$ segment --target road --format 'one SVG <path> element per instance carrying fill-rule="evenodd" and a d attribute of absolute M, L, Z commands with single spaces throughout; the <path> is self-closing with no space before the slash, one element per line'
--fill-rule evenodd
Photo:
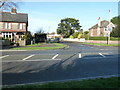
<path fill-rule="evenodd" d="M 53 50 L 47 50 L 38 51 L 40 50 L 32 51 L 4 51 L 3 50 L 2 55 L 0 58 L 2 58 L 2 84 L 5 85 L 25 84 L 38 83 L 45 82 L 71 80 L 79 80 L 84 78 L 99 77 L 114 76 L 118 75 L 118 57 L 119 59 L 118 47 L 106 47 L 87 45 L 83 45 L 79 43 L 63 42 L 61 42 L 70 46 L 63 49 Z"/>

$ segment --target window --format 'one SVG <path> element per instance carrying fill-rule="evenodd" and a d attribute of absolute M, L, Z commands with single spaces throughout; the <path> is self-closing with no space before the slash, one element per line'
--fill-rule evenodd
<path fill-rule="evenodd" d="M 18 29 L 23 29 L 23 27 L 22 23 L 19 23 L 18 25 Z"/>
<path fill-rule="evenodd" d="M 11 29 L 11 23 L 4 23 L 4 29 Z"/>

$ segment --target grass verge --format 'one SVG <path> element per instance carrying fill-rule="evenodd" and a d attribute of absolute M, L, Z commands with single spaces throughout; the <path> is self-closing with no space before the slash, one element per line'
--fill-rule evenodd
<path fill-rule="evenodd" d="M 26 88 L 118 88 L 119 85 L 117 84 L 120 84 L 120 82 L 117 80 L 120 79 L 120 76 L 119 78 L 117 77 L 113 77 L 109 78 L 102 78 L 92 79 L 86 80 L 76 81 L 62 82 L 56 82 L 44 84 L 39 85 L 41 84 L 30 85 L 26 85 L 12 86 L 11 87 L 9 86 L 3 87 L 3 89 L 8 88 L 17 88 L 17 90 L 20 90 Z"/>
<path fill-rule="evenodd" d="M 28 45 L 24 47 L 15 47 L 15 48 L 12 48 L 12 50 L 51 50 L 51 49 L 60 49 L 60 48 L 63 48 L 67 46 L 63 44 L 60 44 L 60 43 L 52 43 L 53 45 L 56 45 L 56 47 L 52 46 L 51 47 L 40 47 L 40 45 L 42 45 L 42 44 L 33 44 L 33 45 Z M 27 47 L 27 46 L 34 46 L 34 47 Z M 36 46 L 36 47 L 35 47 Z M 39 47 L 38 47 L 39 46 Z"/>
<path fill-rule="evenodd" d="M 110 44 L 98 43 L 81 43 L 84 44 L 92 45 L 103 46 L 120 46 L 120 44 Z"/>

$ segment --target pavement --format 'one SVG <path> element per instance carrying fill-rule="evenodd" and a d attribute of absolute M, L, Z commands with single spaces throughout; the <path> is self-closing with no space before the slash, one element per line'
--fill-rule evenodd
<path fill-rule="evenodd" d="M 118 47 L 107 47 L 88 45 L 84 45 L 80 43 L 64 42 L 61 43 L 66 44 L 70 47 L 63 48 L 65 49 L 52 50 L 38 51 L 40 50 L 32 51 L 2 51 L 2 56 L 0 57 L 2 60 L 2 84 L 5 85 L 11 85 L 26 84 L 41 83 L 57 81 L 72 80 L 79 80 L 85 78 L 97 77 L 116 76 L 118 75 L 118 65 L 119 51 Z"/>

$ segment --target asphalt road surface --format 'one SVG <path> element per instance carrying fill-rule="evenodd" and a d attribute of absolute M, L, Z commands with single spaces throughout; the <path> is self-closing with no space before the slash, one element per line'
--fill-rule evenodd
<path fill-rule="evenodd" d="M 61 42 L 70 46 L 63 49 L 53 50 L 46 50 L 38 51 L 40 50 L 30 51 L 2 51 L 2 56 L 0 57 L 2 60 L 2 84 L 5 85 L 25 84 L 39 83 L 56 81 L 73 80 L 79 80 L 84 78 L 101 77 L 117 76 L 118 74 L 118 60 L 119 56 L 118 47 L 106 47 L 87 45 L 83 45 L 79 43 L 63 42 Z"/>

